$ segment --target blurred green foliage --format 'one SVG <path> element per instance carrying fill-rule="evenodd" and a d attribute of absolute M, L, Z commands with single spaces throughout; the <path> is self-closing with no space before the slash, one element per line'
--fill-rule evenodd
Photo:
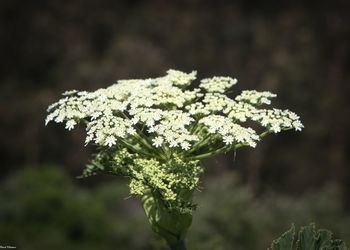
<path fill-rule="evenodd" d="M 86 250 L 101 249 L 144 249 L 149 243 L 150 234 L 146 228 L 147 222 L 141 211 L 136 211 L 130 214 L 124 206 L 123 195 L 127 194 L 127 189 L 122 185 L 105 186 L 97 189 L 85 190 L 74 185 L 71 179 L 58 168 L 40 168 L 33 171 L 29 169 L 19 172 L 2 185 L 0 193 L 0 236 L 1 244 L 13 245 L 21 249 L 35 250 L 40 249 L 82 249 Z"/>
<path fill-rule="evenodd" d="M 336 236 L 340 236 L 347 242 L 350 238 L 350 217 L 344 211 L 341 201 L 341 196 L 338 189 L 334 186 L 330 185 L 318 190 L 308 192 L 297 198 L 283 195 L 271 192 L 257 198 L 253 194 L 250 188 L 240 183 L 236 175 L 227 172 L 223 175 L 209 180 L 204 191 L 198 195 L 198 201 L 199 207 L 194 219 L 194 223 L 191 229 L 189 237 L 189 249 L 213 249 L 217 250 L 226 249 L 244 250 L 251 249 L 267 249 L 270 242 L 293 223 L 297 225 L 304 225 L 315 221 L 319 226 L 328 228 L 334 232 Z"/>
<path fill-rule="evenodd" d="M 82 180 L 73 180 L 58 167 L 35 167 L 19 171 L 2 184 L 0 190 L 0 244 L 13 245 L 25 250 L 48 249 L 86 250 L 98 249 L 102 250 L 117 249 L 165 249 L 163 243 L 156 238 L 149 227 L 139 201 L 133 198 L 125 199 L 128 195 L 127 182 L 120 178 L 95 187 L 86 188 L 76 185 Z M 268 193 L 255 199 L 252 191 L 246 186 L 241 184 L 236 174 L 228 172 L 204 180 L 202 192 L 197 192 L 196 199 L 200 207 L 194 215 L 194 221 L 188 236 L 188 249 L 218 250 L 225 249 L 245 250 L 250 249 L 267 249 L 271 241 L 279 235 L 294 222 L 299 226 L 314 221 L 320 226 L 331 230 L 346 242 L 350 242 L 350 217 L 342 208 L 339 190 L 334 186 L 329 186 L 317 191 L 311 191 L 298 198 L 290 197 L 275 193 Z"/>

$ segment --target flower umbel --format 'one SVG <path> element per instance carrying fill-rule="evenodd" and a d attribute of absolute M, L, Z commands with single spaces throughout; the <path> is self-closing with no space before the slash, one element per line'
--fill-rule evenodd
<path fill-rule="evenodd" d="M 84 171 L 84 176 L 100 173 L 126 176 L 130 178 L 130 193 L 142 197 L 146 213 L 154 230 L 172 244 L 183 237 L 190 223 L 192 211 L 196 207 L 192 202 L 193 193 L 199 182 L 199 176 L 202 171 L 199 160 L 245 146 L 254 147 L 265 135 L 292 129 L 299 131 L 303 128 L 298 115 L 288 110 L 268 108 L 276 94 L 266 91 L 246 90 L 232 98 L 225 93 L 237 83 L 237 79 L 229 77 L 216 77 L 203 79 L 197 85 L 193 82 L 196 78 L 196 70 L 189 73 L 169 69 L 166 75 L 158 78 L 121 80 L 109 87 L 90 92 L 73 90 L 65 92 L 63 98 L 49 106 L 46 122 L 65 123 L 66 129 L 71 130 L 80 123 L 86 125 L 86 144 L 91 143 L 97 146 L 98 153 L 93 161 Z M 182 226 L 174 227 L 172 220 L 182 221 Z"/>
<path fill-rule="evenodd" d="M 224 93 L 237 83 L 237 79 L 228 77 L 214 77 L 201 80 L 198 88 L 191 86 L 196 77 L 196 72 L 186 73 L 175 70 L 169 70 L 165 76 L 151 79 L 120 80 L 115 84 L 109 87 L 91 92 L 71 90 L 64 93 L 64 98 L 49 106 L 46 122 L 54 121 L 58 123 L 65 122 L 65 127 L 69 130 L 73 129 L 78 123 L 85 123 L 87 132 L 86 143 L 93 143 L 102 148 L 110 148 L 116 151 L 123 149 L 130 153 L 137 154 L 137 158 L 154 159 L 161 163 L 173 159 L 175 155 L 184 161 L 196 160 L 222 153 L 244 146 L 255 147 L 262 137 L 269 133 L 276 133 L 290 129 L 301 130 L 303 127 L 297 115 L 289 110 L 271 109 L 261 106 L 268 106 L 276 95 L 267 91 L 245 90 L 233 99 Z M 244 123 L 249 120 L 257 124 L 256 128 L 248 127 Z"/>
<path fill-rule="evenodd" d="M 215 77 L 202 80 L 198 88 L 190 88 L 191 82 L 195 80 L 196 72 L 186 73 L 174 70 L 169 70 L 166 76 L 152 79 L 122 80 L 107 88 L 91 92 L 68 91 L 64 93 L 65 97 L 49 107 L 46 122 L 54 121 L 58 123 L 65 122 L 68 130 L 73 129 L 77 123 L 84 121 L 87 125 L 87 137 L 86 142 L 93 142 L 98 145 L 111 147 L 116 144 L 123 144 L 137 140 L 151 152 L 157 149 L 161 155 L 164 151 L 191 151 L 191 157 L 196 157 L 195 151 L 206 151 L 202 147 L 219 148 L 222 143 L 233 148 L 237 146 L 249 146 L 254 147 L 259 140 L 257 129 L 245 127 L 241 124 L 248 120 L 254 121 L 262 126 L 266 132 L 277 132 L 290 129 L 301 130 L 303 126 L 295 113 L 286 110 L 258 108 L 263 105 L 269 105 L 276 95 L 266 91 L 262 92 L 245 90 L 233 100 L 223 93 L 238 81 L 229 77 Z M 205 138 L 207 143 L 202 143 Z M 201 148 L 195 147 L 201 144 Z"/>

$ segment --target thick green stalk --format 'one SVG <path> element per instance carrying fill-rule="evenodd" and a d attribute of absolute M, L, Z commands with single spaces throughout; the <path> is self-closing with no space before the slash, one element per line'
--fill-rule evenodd
<path fill-rule="evenodd" d="M 187 248 L 185 242 L 185 240 L 181 240 L 175 245 L 169 245 L 170 249 L 173 250 L 186 250 Z"/>
<path fill-rule="evenodd" d="M 167 243 L 171 250 L 186 250 L 185 241 L 185 237 L 188 229 L 191 224 L 192 220 L 192 213 L 181 213 L 176 210 L 170 210 L 166 205 L 160 196 L 155 192 L 149 191 L 143 195 L 142 200 L 143 207 L 145 212 L 153 231 L 163 238 Z"/>

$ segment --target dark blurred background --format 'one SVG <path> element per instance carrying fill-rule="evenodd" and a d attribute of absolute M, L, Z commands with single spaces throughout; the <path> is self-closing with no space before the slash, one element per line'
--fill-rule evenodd
<path fill-rule="evenodd" d="M 137 199 L 128 199 L 127 183 L 123 178 L 94 177 L 82 180 L 74 179 L 89 161 L 93 148 L 84 146 L 84 128 L 67 133 L 62 126 L 51 124 L 45 128 L 46 107 L 60 97 L 60 93 L 68 89 L 92 90 L 110 85 L 118 79 L 158 77 L 170 68 L 186 71 L 197 70 L 199 78 L 221 75 L 238 77 L 239 81 L 235 88 L 237 94 L 243 89 L 269 90 L 278 94 L 273 106 L 291 109 L 300 115 L 306 128 L 300 133 L 288 132 L 266 138 L 256 149 L 241 149 L 235 158 L 230 154 L 205 162 L 206 170 L 201 186 L 204 191 L 195 195 L 199 204 L 189 236 L 189 249 L 266 249 L 272 239 L 288 228 L 293 221 L 299 226 L 314 221 L 318 226 L 332 229 L 337 237 L 341 237 L 350 243 L 350 134 L 348 127 L 350 116 L 348 101 L 350 77 L 350 5 L 348 0 L 318 1 L 199 1 L 121 1 L 105 0 L 35 1 L 1 0 L 0 5 L 0 46 L 1 50 L 0 71 L 0 148 L 1 152 L 0 199 L 0 245 L 13 245 L 20 249 L 163 249 L 162 243 L 156 239 L 149 228 Z"/>

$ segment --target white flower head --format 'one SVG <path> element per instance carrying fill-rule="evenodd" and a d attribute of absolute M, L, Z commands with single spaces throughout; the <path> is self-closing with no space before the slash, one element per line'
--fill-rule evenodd
<path fill-rule="evenodd" d="M 199 152 L 210 150 L 221 152 L 218 148 L 224 145 L 228 150 L 240 145 L 255 147 L 260 138 L 258 130 L 262 127 L 268 132 L 278 133 L 284 130 L 293 129 L 300 131 L 303 127 L 298 115 L 288 110 L 259 108 L 263 105 L 269 105 L 276 95 L 267 91 L 260 92 L 253 90 L 245 90 L 233 99 L 224 93 L 237 83 L 236 78 L 217 76 L 201 80 L 198 88 L 191 87 L 192 83 L 196 78 L 196 70 L 188 73 L 170 69 L 165 76 L 156 78 L 142 79 L 120 80 L 114 85 L 91 92 L 73 90 L 64 93 L 64 97 L 57 102 L 49 106 L 46 123 L 53 121 L 58 123 L 66 122 L 66 129 L 71 130 L 81 121 L 86 125 L 87 136 L 86 143 L 94 143 L 101 146 L 110 147 L 117 145 L 138 153 L 147 155 L 154 154 L 155 150 L 161 155 L 165 154 L 169 156 L 172 152 L 184 151 L 183 156 L 192 156 Z M 248 121 L 254 122 L 261 125 L 253 129 L 244 124 Z"/>
<path fill-rule="evenodd" d="M 235 77 L 234 79 L 230 77 L 214 77 L 212 78 L 208 78 L 201 80 L 201 82 L 200 87 L 201 87 L 209 92 L 216 92 L 223 93 L 228 89 L 237 83 L 237 79 Z"/>
<path fill-rule="evenodd" d="M 239 95 L 235 98 L 236 101 L 240 101 L 247 102 L 251 104 L 256 105 L 267 104 L 267 105 L 271 104 L 271 98 L 274 98 L 278 95 L 272 93 L 268 91 L 259 92 L 255 90 L 245 90 Z"/>

